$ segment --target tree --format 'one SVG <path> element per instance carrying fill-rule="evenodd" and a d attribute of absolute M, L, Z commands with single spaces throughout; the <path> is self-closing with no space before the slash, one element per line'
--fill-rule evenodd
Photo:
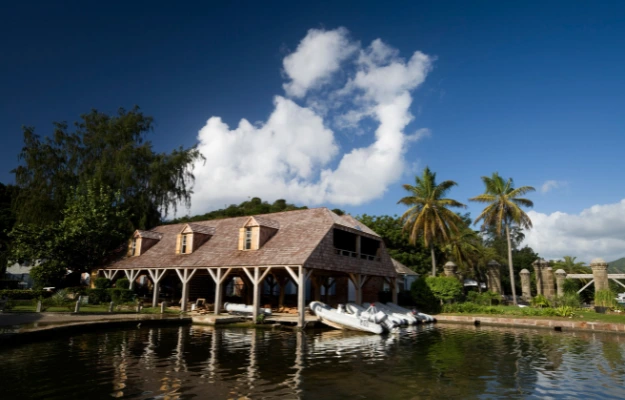
<path fill-rule="evenodd" d="M 0 184 L 0 279 L 4 274 L 7 266 L 10 244 L 10 239 L 8 235 L 15 223 L 15 214 L 12 208 L 12 204 L 17 194 L 17 186 Z"/>
<path fill-rule="evenodd" d="M 141 229 L 151 228 L 161 222 L 161 216 L 176 208 L 178 204 L 190 205 L 191 185 L 194 178 L 191 169 L 194 162 L 202 157 L 197 148 L 177 149 L 168 154 L 154 152 L 150 141 L 146 140 L 147 134 L 152 131 L 153 121 L 136 107 L 129 111 L 120 109 L 116 115 L 108 115 L 94 110 L 81 116 L 81 120 L 74 124 L 74 130 L 70 131 L 66 122 L 54 123 L 53 134 L 42 139 L 32 127 L 23 127 L 24 146 L 19 156 L 21 164 L 12 171 L 15 175 L 16 183 L 20 188 L 16 211 L 18 221 L 27 224 L 44 225 L 62 220 L 65 204 L 73 189 L 89 182 L 109 188 L 120 195 L 119 202 L 126 209 L 134 227 Z"/>
<path fill-rule="evenodd" d="M 75 272 L 85 272 L 111 261 L 112 256 L 121 254 L 124 249 L 123 242 L 132 230 L 127 217 L 127 212 L 120 204 L 120 192 L 112 193 L 107 187 L 100 187 L 88 182 L 75 190 L 67 199 L 65 208 L 62 212 L 63 218 L 59 223 L 52 223 L 45 225 L 18 223 L 9 235 L 13 240 L 12 259 L 36 261 L 39 263 L 33 269 L 33 276 L 38 287 L 48 285 L 57 286 L 68 270 Z"/>
<path fill-rule="evenodd" d="M 558 260 L 553 263 L 554 268 L 564 270 L 568 274 L 588 274 L 592 273 L 592 270 L 586 266 L 584 262 L 577 262 L 575 261 L 577 257 L 569 256 L 568 255 L 563 257 L 563 260 Z"/>
<path fill-rule="evenodd" d="M 411 245 L 405 232 L 402 225 L 401 219 L 396 216 L 392 217 L 387 215 L 379 216 L 372 216 L 365 214 L 355 218 L 381 236 L 388 251 L 390 256 L 421 275 L 425 275 L 428 271 L 427 260 L 429 257 L 429 251 L 418 242 L 413 245 Z"/>
<path fill-rule="evenodd" d="M 478 196 L 472 198 L 469 200 L 488 204 L 479 216 L 476 218 L 475 223 L 483 220 L 483 226 L 493 228 L 498 236 L 502 236 L 502 231 L 505 229 L 508 249 L 508 259 L 510 279 L 513 299 L 513 303 L 517 305 L 512 255 L 512 249 L 510 229 L 513 224 L 521 228 L 532 228 L 531 218 L 521 209 L 522 206 L 527 207 L 533 207 L 533 201 L 520 197 L 535 190 L 532 186 L 524 186 L 515 189 L 512 177 L 505 181 L 496 171 L 491 177 L 483 176 L 482 180 L 485 186 L 485 192 Z"/>
<path fill-rule="evenodd" d="M 447 243 L 450 239 L 450 231 L 458 232 L 463 219 L 447 207 L 465 208 L 465 205 L 455 200 L 444 197 L 452 187 L 457 185 L 455 181 L 447 180 L 437 185 L 436 180 L 436 174 L 426 167 L 421 176 L 415 176 L 415 185 L 404 184 L 403 188 L 411 194 L 401 199 L 397 202 L 410 207 L 402 216 L 403 227 L 409 234 L 410 243 L 416 245 L 418 237 L 422 237 L 424 243 L 430 250 L 432 260 L 432 276 L 436 276 L 436 260 L 434 248 L 435 243 Z"/>

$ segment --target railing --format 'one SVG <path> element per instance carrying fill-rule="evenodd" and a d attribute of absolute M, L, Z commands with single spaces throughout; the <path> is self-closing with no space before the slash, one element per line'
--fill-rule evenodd
<path fill-rule="evenodd" d="M 343 256 L 346 256 L 355 258 L 359 258 L 370 261 L 381 261 L 381 258 L 377 256 L 364 254 L 359 254 L 359 253 L 347 250 L 335 248 L 335 254 Z"/>

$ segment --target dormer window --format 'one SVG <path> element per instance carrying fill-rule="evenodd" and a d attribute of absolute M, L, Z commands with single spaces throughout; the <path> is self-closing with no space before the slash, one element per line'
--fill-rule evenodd
<path fill-rule="evenodd" d="M 187 252 L 187 241 L 188 235 L 184 234 L 186 235 L 182 235 L 181 252 L 182 254 L 186 254 Z"/>
<path fill-rule="evenodd" d="M 215 233 L 215 228 L 206 225 L 194 223 L 190 223 L 185 225 L 181 232 L 178 234 L 176 248 L 176 254 L 191 254 L 211 238 Z"/>
<path fill-rule="evenodd" d="M 245 249 L 248 250 L 252 249 L 252 229 L 251 227 L 247 227 L 246 229 L 245 227 Z"/>
<path fill-rule="evenodd" d="M 136 230 L 133 235 L 128 244 L 128 251 L 127 255 L 131 257 L 140 256 L 157 243 L 159 242 L 162 237 L 161 233 L 153 231 L 148 231 Z"/>

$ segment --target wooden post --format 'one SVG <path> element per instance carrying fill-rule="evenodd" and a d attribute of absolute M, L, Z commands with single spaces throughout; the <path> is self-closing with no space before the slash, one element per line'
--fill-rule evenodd
<path fill-rule="evenodd" d="M 114 303 L 112 300 L 109 305 L 109 309 L 108 312 L 111 313 L 113 312 L 114 307 Z"/>
<path fill-rule="evenodd" d="M 216 268 L 214 269 L 210 268 L 206 268 L 213 279 L 216 285 L 215 293 L 214 306 L 214 314 L 219 315 L 221 309 L 222 303 L 222 285 L 230 273 L 232 269 L 228 268 L 224 274 L 222 268 Z"/>
<path fill-rule="evenodd" d="M 129 285 L 129 289 L 133 291 L 135 281 L 141 271 L 141 270 L 138 269 L 134 270 L 129 270 L 125 269 L 124 272 L 130 283 Z"/>
<path fill-rule="evenodd" d="M 350 273 L 349 276 L 353 283 L 355 287 L 355 297 L 356 295 L 355 303 L 359 305 L 363 304 L 362 292 L 362 288 L 368 279 L 370 277 L 365 275 L 360 274 L 356 274 Z"/>
<path fill-rule="evenodd" d="M 250 272 L 247 267 L 243 267 L 243 269 L 246 274 L 252 282 L 253 286 L 253 320 L 255 324 L 259 315 L 260 301 L 260 285 L 273 267 L 268 267 L 260 276 L 260 267 L 253 267 L 254 271 L 253 276 Z"/>
<path fill-rule="evenodd" d="M 165 268 L 161 270 L 155 269 L 148 269 L 149 274 L 152 279 L 153 283 L 153 292 L 152 307 L 158 307 L 158 300 L 160 292 L 160 281 L 163 277 L 166 272 Z"/>
<path fill-rule="evenodd" d="M 78 313 L 80 312 L 80 307 L 81 297 L 83 296 L 79 296 L 77 302 L 76 300 L 75 311 L 73 312 Z"/>
<path fill-rule="evenodd" d="M 298 328 L 302 329 L 305 325 L 305 293 L 306 289 L 305 285 L 306 279 L 306 269 L 299 265 L 298 288 L 298 313 L 299 311 L 298 318 Z"/>
<path fill-rule="evenodd" d="M 181 312 L 186 312 L 186 308 L 188 301 L 188 284 L 198 269 L 177 269 L 175 270 L 181 281 L 183 285 L 182 295 L 181 300 Z"/>
<path fill-rule="evenodd" d="M 392 302 L 395 304 L 399 303 L 398 302 L 398 295 L 397 278 L 390 278 L 390 283 L 392 295 Z"/>
<path fill-rule="evenodd" d="M 36 312 L 39 313 L 41 312 L 42 308 L 42 301 L 40 300 L 38 300 L 37 305 Z"/>
<path fill-rule="evenodd" d="M 165 313 L 165 308 L 166 310 L 167 305 L 166 301 L 163 301 L 161 304 L 161 308 L 160 313 L 163 314 Z"/>

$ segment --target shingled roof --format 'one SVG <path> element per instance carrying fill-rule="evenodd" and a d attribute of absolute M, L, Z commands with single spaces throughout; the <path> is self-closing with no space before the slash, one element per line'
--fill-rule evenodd
<path fill-rule="evenodd" d="M 383 250 L 379 261 L 363 260 L 334 254 L 332 242 L 333 227 L 339 227 L 354 233 L 379 239 L 377 234 L 350 216 L 339 216 L 326 208 L 314 208 L 254 216 L 255 221 L 278 230 L 259 250 L 243 251 L 238 249 L 239 229 L 249 221 L 250 216 L 194 222 L 190 225 L 194 231 L 204 229 L 213 233 L 211 239 L 189 254 L 175 254 L 177 236 L 187 224 L 160 225 L 151 231 L 162 235 L 161 240 L 140 256 L 128 257 L 108 266 L 109 269 L 142 268 L 227 267 L 301 265 L 312 268 L 362 273 L 385 276 L 396 276 L 395 271 L 382 241 L 381 246 Z"/>
<path fill-rule="evenodd" d="M 198 233 L 208 235 L 215 235 L 216 231 L 216 227 L 195 223 L 189 223 L 187 224 L 190 230 L 194 233 Z"/>
<path fill-rule="evenodd" d="M 137 235 L 142 238 L 152 239 L 159 240 L 162 238 L 162 233 L 157 232 L 153 231 L 149 231 L 137 230 L 134 235 Z"/>

